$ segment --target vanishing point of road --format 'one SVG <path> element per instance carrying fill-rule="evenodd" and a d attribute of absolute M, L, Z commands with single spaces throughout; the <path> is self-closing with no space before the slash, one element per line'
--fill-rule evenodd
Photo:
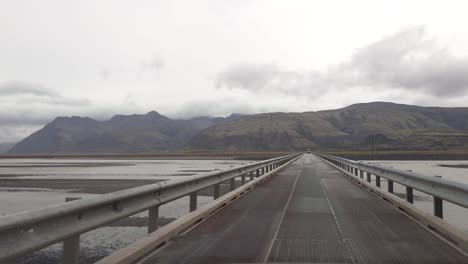
<path fill-rule="evenodd" d="M 416 222 L 401 211 L 354 183 L 338 171 L 314 155 L 307 153 L 273 177 L 260 185 L 196 227 L 177 238 L 141 262 L 145 264 L 160 263 L 371 263 L 468 263 L 468 256 L 449 244 L 440 237 Z"/>

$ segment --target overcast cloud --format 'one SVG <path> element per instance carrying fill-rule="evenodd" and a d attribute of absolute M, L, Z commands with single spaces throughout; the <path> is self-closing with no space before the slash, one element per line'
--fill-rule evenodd
<path fill-rule="evenodd" d="M 145 113 L 154 110 L 173 118 L 187 118 L 204 115 L 213 116 L 226 116 L 232 113 L 255 113 L 271 111 L 309 111 L 342 107 L 355 103 L 374 101 L 391 101 L 399 103 L 442 106 L 468 106 L 468 22 L 466 1 L 401 1 L 365 0 L 347 1 L 331 0 L 325 1 L 277 0 L 227 1 L 202 0 L 198 1 L 172 0 L 168 1 L 82 0 L 47 0 L 37 1 L 17 0 L 0 2 L 0 143 L 18 141 L 59 116 L 87 116 L 102 120 L 117 114 Z"/>
<path fill-rule="evenodd" d="M 141 63 L 141 69 L 144 71 L 158 71 L 162 69 L 164 65 L 162 59 L 161 59 L 158 57 L 153 57 L 150 61 Z"/>
<path fill-rule="evenodd" d="M 297 72 L 282 70 L 276 65 L 264 65 L 240 64 L 231 66 L 218 75 L 217 88 L 239 89 L 256 92 L 268 92 L 301 95 L 317 98 L 317 95 L 324 95 L 328 93 L 334 93 L 358 87 L 365 87 L 372 90 L 401 90 L 411 93 L 422 93 L 434 96 L 448 98 L 466 95 L 468 91 L 468 57 L 455 57 L 446 49 L 438 45 L 436 41 L 427 37 L 423 26 L 417 26 L 402 31 L 358 49 L 351 57 L 349 61 L 333 66 L 326 72 L 311 71 L 307 72 Z"/>

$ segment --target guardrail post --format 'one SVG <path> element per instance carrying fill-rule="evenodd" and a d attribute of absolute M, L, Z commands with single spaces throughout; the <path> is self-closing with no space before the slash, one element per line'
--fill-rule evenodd
<path fill-rule="evenodd" d="M 220 184 L 216 184 L 212 187 L 214 187 L 213 194 L 213 199 L 215 199 L 219 198 L 220 194 Z"/>
<path fill-rule="evenodd" d="M 389 193 L 393 193 L 393 181 L 389 180 L 388 181 L 388 191 Z"/>
<path fill-rule="evenodd" d="M 458 193 L 458 197 L 452 193 L 448 194 L 441 189 L 445 188 L 452 189 L 453 183 L 441 181 L 429 181 L 432 186 L 432 189 L 428 187 L 425 179 L 422 183 L 418 178 L 411 174 L 405 174 L 405 172 L 398 172 L 398 170 L 386 169 L 380 166 L 364 165 L 361 167 L 366 169 L 367 182 L 372 182 L 372 176 L 374 174 L 377 188 L 381 188 L 382 176 L 387 182 L 387 186 L 388 192 L 394 194 L 394 181 L 391 179 L 400 179 L 396 176 L 403 176 L 406 178 L 414 179 L 414 185 L 409 186 L 405 186 L 406 192 L 406 200 L 410 203 L 414 204 L 414 187 L 418 190 L 420 189 L 424 192 L 433 196 L 433 215 L 442 219 L 443 219 L 443 204 L 444 200 L 461 204 L 463 207 L 468 208 L 465 197 L 467 196 L 468 190 L 465 188 L 453 190 L 453 193 Z M 350 161 L 346 163 L 346 159 L 339 159 L 335 160 L 332 158 L 328 158 L 327 155 L 323 156 L 319 155 L 319 156 L 341 168 L 346 175 L 358 176 L 357 168 L 349 164 L 355 164 L 361 168 L 360 164 Z M 361 178 L 363 177 L 363 171 L 359 170 Z M 439 178 L 442 176 L 434 176 Z M 384 174 L 380 174 L 381 171 Z"/>
<path fill-rule="evenodd" d="M 63 263 L 68 264 L 77 264 L 79 263 L 80 243 L 80 235 L 76 235 L 71 237 L 64 240 L 63 243 Z"/>
<path fill-rule="evenodd" d="M 190 206 L 189 206 L 190 208 L 190 212 L 195 211 L 197 208 L 197 192 L 194 192 L 189 195 L 190 199 Z"/>
<path fill-rule="evenodd" d="M 254 175 L 252 174 L 254 174 L 252 170 L 250 173 L 250 180 L 251 182 L 254 178 Z"/>
<path fill-rule="evenodd" d="M 363 173 L 365 173 L 361 170 L 359 170 L 359 174 L 361 179 L 363 179 Z"/>
<path fill-rule="evenodd" d="M 148 209 L 148 234 L 153 232 L 157 230 L 158 229 L 159 215 L 159 206 L 155 206 Z"/>
<path fill-rule="evenodd" d="M 68 264 L 78 264 L 79 262 L 80 248 L 80 235 L 75 235 L 68 238 L 63 241 L 63 263 Z M 66 197 L 64 202 L 68 202 L 76 200 L 81 199 L 81 198 L 70 197 Z"/>
<path fill-rule="evenodd" d="M 443 217 L 443 200 L 439 198 L 434 196 L 433 198 L 434 208 L 434 215 L 442 219 Z"/>
<path fill-rule="evenodd" d="M 244 173 L 241 177 L 241 185 L 244 185 L 246 181 L 246 176 Z"/>
<path fill-rule="evenodd" d="M 265 172 L 265 167 L 262 167 L 261 171 L 262 170 L 261 172 L 262 176 Z"/>
<path fill-rule="evenodd" d="M 80 233 L 98 228 L 111 221 L 115 221 L 148 210 L 147 228 L 148 232 L 158 229 L 159 206 L 179 198 L 188 196 L 189 210 L 193 213 L 197 208 L 197 194 L 203 189 L 214 187 L 213 196 L 218 196 L 222 185 L 226 189 L 228 179 L 245 176 L 255 169 L 259 175 L 259 169 L 267 165 L 278 166 L 278 161 L 291 160 L 291 156 L 298 159 L 299 155 L 289 155 L 284 158 L 276 158 L 251 164 L 244 165 L 224 171 L 214 172 L 185 180 L 173 185 L 157 184 L 132 189 L 121 192 L 111 193 L 70 204 L 61 204 L 45 210 L 39 210 L 31 214 L 27 212 L 16 216 L 7 216 L 0 222 L 0 229 L 6 233 L 0 237 L 13 238 L 15 243 L 8 243 L 7 239 L 3 241 L 0 259 L 2 263 L 7 259 L 33 252 L 52 244 L 60 242 L 63 249 L 61 253 L 63 262 L 67 264 L 77 264 L 80 260 Z M 77 216 L 82 223 L 77 225 L 73 219 L 77 220 Z M 32 233 L 27 235 L 20 233 L 26 231 Z M 69 198 L 65 201 L 73 200 Z M 61 228 L 56 228 L 59 224 Z"/>
<path fill-rule="evenodd" d="M 410 187 L 406 186 L 406 199 L 409 203 L 413 203 L 413 189 Z"/>
<path fill-rule="evenodd" d="M 260 170 L 258 168 L 256 171 L 256 177 L 258 178 L 260 174 Z"/>
<path fill-rule="evenodd" d="M 235 178 L 232 178 L 230 181 L 230 191 L 233 191 L 235 188 Z"/>

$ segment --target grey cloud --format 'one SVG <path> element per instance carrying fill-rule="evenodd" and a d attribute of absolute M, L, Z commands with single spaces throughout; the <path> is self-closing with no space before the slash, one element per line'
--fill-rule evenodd
<path fill-rule="evenodd" d="M 266 91 L 271 92 L 289 93 L 293 95 L 318 95 L 322 90 L 326 81 L 324 78 L 325 76 L 317 72 L 306 72 L 306 73 L 284 70 L 272 64 L 252 65 L 254 64 L 244 64 L 230 67 L 225 71 L 217 76 L 216 88 L 226 87 L 230 89 L 240 89 L 258 92 Z"/>
<path fill-rule="evenodd" d="M 0 83 L 0 104 L 2 111 L 0 111 L 0 142 L 9 142 L 14 139 L 17 140 L 23 137 L 44 125 L 52 120 L 57 116 L 62 115 L 73 114 L 91 106 L 91 102 L 86 99 L 78 99 L 65 97 L 54 90 L 43 87 L 42 85 L 24 82 L 14 81 Z"/>
<path fill-rule="evenodd" d="M 154 56 L 150 61 L 141 63 L 141 70 L 144 71 L 160 71 L 164 66 L 163 60 L 160 58 L 156 56 Z"/>
<path fill-rule="evenodd" d="M 43 126 L 43 124 L 39 125 L 21 124 L 23 125 L 18 125 L 0 126 L 0 145 L 7 143 L 8 144 L 17 143 L 20 139 L 25 137 L 30 134 L 39 129 Z"/>
<path fill-rule="evenodd" d="M 366 46 L 356 51 L 352 56 L 349 61 L 332 67 L 326 72 L 296 72 L 283 70 L 274 65 L 263 65 L 241 64 L 230 67 L 218 75 L 216 87 L 220 88 L 239 89 L 257 92 L 265 91 L 269 92 L 294 93 L 301 95 L 315 96 L 338 89 L 346 89 L 354 87 L 367 87 L 371 89 L 397 89 L 410 90 L 418 93 L 427 93 L 435 96 L 452 97 L 466 94 L 468 86 L 468 58 L 458 58 L 449 53 L 446 49 L 439 47 L 435 41 L 427 38 L 424 27 L 414 27 Z"/>
<path fill-rule="evenodd" d="M 288 112 L 288 106 L 279 104 L 272 107 L 269 103 L 263 104 L 260 102 L 253 104 L 241 96 L 236 96 L 227 95 L 223 96 L 219 96 L 212 98 L 193 100 L 183 104 L 175 110 L 166 112 L 172 118 L 180 118 L 184 119 L 189 118 L 203 116 L 209 116 L 213 117 L 222 116 L 228 116 L 234 113 L 243 114 L 252 114 L 266 112 Z"/>
<path fill-rule="evenodd" d="M 240 113 L 244 114 L 248 113 L 252 113 L 254 110 L 250 104 L 231 98 L 219 98 L 220 100 L 215 99 L 199 100 L 191 101 L 182 105 L 172 114 L 169 116 L 176 118 L 189 118 L 203 116 L 225 116 L 229 115 L 233 113 Z"/>
<path fill-rule="evenodd" d="M 468 85 L 468 58 L 458 58 L 449 53 L 446 49 L 439 47 L 435 41 L 426 37 L 425 31 L 425 27 L 416 27 L 404 31 L 387 38 L 361 49 L 353 55 L 350 63 L 338 68 L 342 71 L 353 71 L 357 72 L 356 82 L 371 85 L 394 88 L 399 88 L 417 90 L 429 93 L 438 96 L 452 97 L 463 94 L 467 91 Z"/>
<path fill-rule="evenodd" d="M 105 80 L 108 80 L 111 76 L 111 72 L 107 69 L 104 68 L 100 70 L 99 73 L 101 77 Z"/>
<path fill-rule="evenodd" d="M 280 77 L 281 73 L 279 69 L 274 65 L 252 65 L 246 64 L 244 65 L 236 65 L 231 67 L 224 72 L 219 75 L 217 82 L 217 87 L 226 86 L 230 88 L 239 88 L 249 90 L 260 90 L 264 88 L 268 85 L 273 82 L 274 79 Z"/>
<path fill-rule="evenodd" d="M 8 82 L 0 83 L 0 102 L 4 104 L 13 103 L 17 105 L 26 104 L 36 104 L 55 105 L 78 106 L 82 106 L 90 104 L 89 100 L 84 99 L 80 99 L 68 98 L 63 96 L 54 90 L 43 87 L 42 85 L 31 83 L 16 81 L 10 81 Z"/>
<path fill-rule="evenodd" d="M 4 113 L 0 114 L 0 120 L 1 124 L 0 127 L 16 126 L 29 125 L 42 125 L 50 121 L 54 117 L 43 114 L 36 114 L 26 115 L 22 110 L 21 112 L 23 113 L 16 114 L 12 114 Z"/>
<path fill-rule="evenodd" d="M 59 97 L 59 94 L 53 91 L 51 91 L 39 85 L 24 82 L 14 81 L 0 83 L 0 95 L 5 96 L 25 95 L 28 94 L 36 96 L 55 97 Z"/>

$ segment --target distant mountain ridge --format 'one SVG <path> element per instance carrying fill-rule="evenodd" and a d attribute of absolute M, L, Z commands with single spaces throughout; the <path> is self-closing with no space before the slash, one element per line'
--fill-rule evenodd
<path fill-rule="evenodd" d="M 228 149 L 233 151 L 240 150 L 303 150 L 307 148 L 320 149 L 355 150 L 370 149 L 372 142 L 380 149 L 391 150 L 431 150 L 468 149 L 468 108 L 424 107 L 383 102 L 373 102 L 352 105 L 341 109 L 299 113 L 269 113 L 243 116 L 237 119 L 210 127 L 202 131 L 189 142 L 187 147 L 195 149 Z"/>
<path fill-rule="evenodd" d="M 154 111 L 141 115 L 137 114 L 129 115 L 117 115 L 106 121 L 99 121 L 86 117 L 58 117 L 43 128 L 17 143 L 8 153 L 13 154 L 67 153 L 103 152 L 111 153 L 163 151 L 182 147 L 195 135 L 207 127 L 236 118 L 239 115 L 234 115 L 224 118 L 199 117 L 186 120 L 177 120 L 171 119 Z"/>
<path fill-rule="evenodd" d="M 186 120 L 174 120 L 153 111 L 143 115 L 117 115 L 106 121 L 98 121 L 85 117 L 59 117 L 14 146 L 9 153 L 17 154 L 97 152 L 115 153 L 136 152 L 152 152 L 168 150 L 218 150 L 241 151 L 302 150 L 309 148 L 318 149 L 368 149 L 373 142 L 379 149 L 424 150 L 468 149 L 468 108 L 424 107 L 383 102 L 372 102 L 352 105 L 341 109 L 299 113 L 267 113 L 248 115 L 235 115 L 225 118 L 200 117 Z"/>

